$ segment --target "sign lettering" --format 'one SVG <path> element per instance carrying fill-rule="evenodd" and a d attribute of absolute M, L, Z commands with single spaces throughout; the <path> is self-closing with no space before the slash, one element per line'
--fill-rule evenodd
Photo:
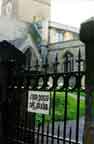
<path fill-rule="evenodd" d="M 29 91 L 28 102 L 28 112 L 40 113 L 43 114 L 49 114 L 49 110 L 50 100 L 50 93 L 49 92 L 39 91 Z"/>

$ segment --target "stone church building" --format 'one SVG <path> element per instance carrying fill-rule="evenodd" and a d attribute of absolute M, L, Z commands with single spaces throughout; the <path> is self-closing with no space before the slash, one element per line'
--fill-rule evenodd
<path fill-rule="evenodd" d="M 38 21 L 43 21 L 44 19 L 48 21 L 50 16 L 49 11 L 50 13 L 50 0 L 42 0 L 40 4 L 35 0 L 33 3 L 33 0 L 28 0 L 28 2 L 23 0 L 2 0 L 1 3 L 1 8 L 0 27 L 0 41 L 4 40 L 8 40 L 23 52 L 26 52 L 27 59 L 27 63 L 31 65 L 38 59 L 39 64 L 41 64 L 42 58 L 44 62 L 45 60 L 45 56 L 47 56 L 48 54 L 49 63 L 53 62 L 53 60 L 56 54 L 58 54 L 59 60 L 62 65 L 63 61 L 63 58 L 67 53 L 71 60 L 72 58 L 76 59 L 77 55 L 77 50 L 79 50 L 73 47 L 82 47 L 81 52 L 83 56 L 84 54 L 84 46 L 79 40 L 79 33 L 75 28 L 71 29 L 69 28 L 71 27 L 60 24 L 56 24 L 52 22 L 48 25 L 48 41 L 46 41 L 46 45 L 49 45 L 46 47 L 42 46 L 41 49 L 41 54 L 40 52 L 40 48 L 36 40 L 35 42 L 31 34 L 33 31 L 33 37 L 35 32 L 35 37 L 40 38 L 41 40 L 41 35 L 39 29 L 37 28 L 36 30 L 36 24 L 33 25 L 33 28 L 31 28 L 31 24 L 34 20 L 37 24 Z M 43 10 L 46 11 L 43 15 L 41 12 L 44 8 L 45 5 L 45 10 Z M 68 37 L 69 33 L 72 39 L 69 39 Z M 36 7 L 36 11 L 34 10 L 34 6 Z M 31 10 L 31 5 L 33 5 L 32 9 Z M 44 32 L 43 36 L 43 38 L 45 34 Z M 36 5 L 36 1 L 37 3 L 37 8 Z M 28 11 L 27 9 L 28 6 Z M 71 68 L 72 70 L 72 65 Z M 63 68 L 58 68 L 61 69 Z M 40 14 L 39 12 L 40 10 Z M 30 16 L 31 14 L 31 18 Z M 41 14 L 41 18 L 40 16 Z"/>

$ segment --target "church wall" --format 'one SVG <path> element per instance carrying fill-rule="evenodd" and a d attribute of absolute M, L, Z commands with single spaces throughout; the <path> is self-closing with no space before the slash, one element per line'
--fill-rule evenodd
<path fill-rule="evenodd" d="M 31 22 L 38 17 L 40 19 L 49 19 L 50 17 L 50 0 L 28 0 L 28 2 L 24 0 L 17 0 L 17 17 L 21 20 L 29 22 Z"/>

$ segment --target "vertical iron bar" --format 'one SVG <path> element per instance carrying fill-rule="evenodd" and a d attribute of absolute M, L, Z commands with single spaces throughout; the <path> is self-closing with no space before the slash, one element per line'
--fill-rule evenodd
<path fill-rule="evenodd" d="M 54 88 L 53 100 L 53 104 L 52 113 L 52 142 L 50 143 L 54 144 L 54 137 L 53 139 L 54 134 L 54 130 L 55 126 L 54 127 L 55 115 L 55 97 L 56 93 Z"/>
<path fill-rule="evenodd" d="M 46 89 L 47 81 L 47 75 L 48 61 L 48 57 L 46 56 L 44 65 L 43 65 L 45 77 L 44 76 L 44 81 L 45 85 L 44 90 Z M 45 119 L 45 115 L 43 113 L 42 118 L 42 131 L 41 140 L 41 144 L 44 144 L 44 127 Z"/>
<path fill-rule="evenodd" d="M 30 144 L 33 143 L 34 143 L 35 137 L 35 113 L 31 113 L 31 116 L 29 118 L 31 119 L 31 123 L 33 124 L 27 126 L 29 126 L 29 129 L 31 129 L 31 131 L 29 131 L 29 140 Z"/>
<path fill-rule="evenodd" d="M 53 95 L 53 101 L 52 114 L 52 137 L 51 144 L 54 144 L 54 136 L 53 138 L 54 134 L 55 124 L 54 125 L 55 119 L 55 103 L 56 89 L 56 83 L 57 83 L 56 79 L 57 73 L 58 59 L 58 55 L 56 54 L 55 62 L 54 67 L 54 82 Z"/>
<path fill-rule="evenodd" d="M 42 131 L 41 140 L 41 144 L 44 144 L 44 127 L 45 115 L 43 113 L 42 118 Z"/>
<path fill-rule="evenodd" d="M 31 120 L 32 118 L 32 123 L 31 127 L 32 131 L 31 136 L 32 138 L 31 143 L 34 144 L 35 144 L 35 129 L 36 117 L 36 113 L 32 113 Z M 38 60 L 36 60 L 35 70 L 38 72 L 39 67 L 38 62 Z M 37 77 L 35 76 L 33 80 L 37 82 Z M 35 87 L 34 86 L 34 88 L 35 88 Z"/>
<path fill-rule="evenodd" d="M 33 124 L 32 129 L 32 135 L 31 133 L 32 139 L 32 144 L 35 144 L 35 115 L 36 117 L 35 113 L 33 114 L 32 115 L 32 120 Z"/>
<path fill-rule="evenodd" d="M 66 79 L 65 92 L 65 100 L 64 113 L 64 124 L 63 137 L 64 139 L 63 144 L 65 144 L 66 133 L 67 119 L 67 109 L 68 95 L 68 82 L 67 73 L 66 75 Z M 68 71 L 68 63 L 67 65 L 68 61 L 68 57 L 66 57 L 66 74 Z"/>
<path fill-rule="evenodd" d="M 69 144 L 71 144 L 71 140 L 72 132 L 72 128 L 70 128 L 69 133 Z"/>
<path fill-rule="evenodd" d="M 65 144 L 66 132 L 67 120 L 67 106 L 68 96 L 68 92 L 66 87 L 65 94 L 65 101 L 64 114 L 64 128 L 63 133 L 64 143 L 62 144 Z"/>
<path fill-rule="evenodd" d="M 26 136 L 27 134 L 26 130 L 27 126 L 27 109 L 28 97 L 28 87 L 26 85 L 26 98 L 25 111 L 25 116 L 24 129 L 24 144 L 25 144 L 26 140 Z"/>
<path fill-rule="evenodd" d="M 60 140 L 59 141 L 60 133 L 60 125 L 58 125 L 57 137 L 57 144 L 61 143 L 59 142 Z"/>
<path fill-rule="evenodd" d="M 78 59 L 78 83 L 77 96 L 77 111 L 76 124 L 76 143 L 78 143 L 79 139 L 79 123 L 80 109 L 80 71 L 81 57 L 81 53 L 79 48 Z"/>
<path fill-rule="evenodd" d="M 25 86 L 26 97 L 25 110 L 25 116 L 24 129 L 24 144 L 26 143 L 27 139 L 27 128 L 28 114 L 27 110 L 28 106 L 28 91 L 29 81 L 30 80 L 26 79 L 26 88 Z"/>
<path fill-rule="evenodd" d="M 72 73 L 74 70 L 74 58 L 73 56 L 71 61 L 72 65 Z"/>
<path fill-rule="evenodd" d="M 20 139 L 20 126 L 19 128 L 20 124 L 20 105 L 18 105 L 17 110 L 17 141 L 21 140 Z M 21 83 L 19 81 L 17 84 L 17 93 L 19 96 L 21 88 Z M 15 88 L 16 84 L 15 86 L 16 82 L 13 87 L 14 91 L 15 89 Z"/>
<path fill-rule="evenodd" d="M 69 69 L 68 72 L 71 72 L 72 70 L 71 66 L 72 68 L 71 58 L 71 56 L 70 59 L 67 61 L 69 61 L 68 64 Z"/>
<path fill-rule="evenodd" d="M 47 125 L 47 133 L 46 140 L 46 144 L 48 144 L 49 136 L 48 138 L 49 132 L 49 122 Z"/>
<path fill-rule="evenodd" d="M 35 143 L 35 126 L 36 114 L 34 113 L 33 112 L 31 118 L 32 116 L 32 125 L 31 127 L 32 131 L 32 135 L 31 133 L 32 140 L 31 140 L 33 144 Z M 39 66 L 38 61 L 39 60 L 36 60 L 35 69 L 38 73 Z M 35 80 L 36 82 L 36 79 Z"/>
<path fill-rule="evenodd" d="M 37 139 L 36 144 L 39 144 L 39 135 L 40 129 L 40 125 L 38 125 L 37 135 Z"/>

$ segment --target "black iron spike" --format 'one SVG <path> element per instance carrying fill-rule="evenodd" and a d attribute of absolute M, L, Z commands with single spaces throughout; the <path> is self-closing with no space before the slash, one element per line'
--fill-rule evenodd
<path fill-rule="evenodd" d="M 74 72 L 74 58 L 73 56 L 71 61 L 72 67 L 72 72 Z"/>
<path fill-rule="evenodd" d="M 79 47 L 78 56 L 80 59 L 81 57 L 81 51 Z"/>
<path fill-rule="evenodd" d="M 56 62 L 58 62 L 58 54 L 56 53 L 55 63 Z"/>
<path fill-rule="evenodd" d="M 39 59 L 36 59 L 35 69 L 37 72 L 39 67 L 38 60 Z"/>
<path fill-rule="evenodd" d="M 46 65 L 48 65 L 48 56 L 46 56 L 45 61 Z"/>
<path fill-rule="evenodd" d="M 45 74 L 47 73 L 48 69 L 48 57 L 46 55 L 45 60 L 45 61 L 42 65 L 43 70 Z"/>
<path fill-rule="evenodd" d="M 64 66 L 64 72 L 67 73 L 68 71 L 68 65 L 69 63 L 68 56 L 65 57 Z"/>
<path fill-rule="evenodd" d="M 56 53 L 55 61 L 55 65 L 58 65 L 59 63 L 58 57 L 58 53 Z"/>
<path fill-rule="evenodd" d="M 78 53 L 78 57 L 76 61 L 78 63 L 84 62 L 83 61 L 80 48 L 79 47 Z"/>

